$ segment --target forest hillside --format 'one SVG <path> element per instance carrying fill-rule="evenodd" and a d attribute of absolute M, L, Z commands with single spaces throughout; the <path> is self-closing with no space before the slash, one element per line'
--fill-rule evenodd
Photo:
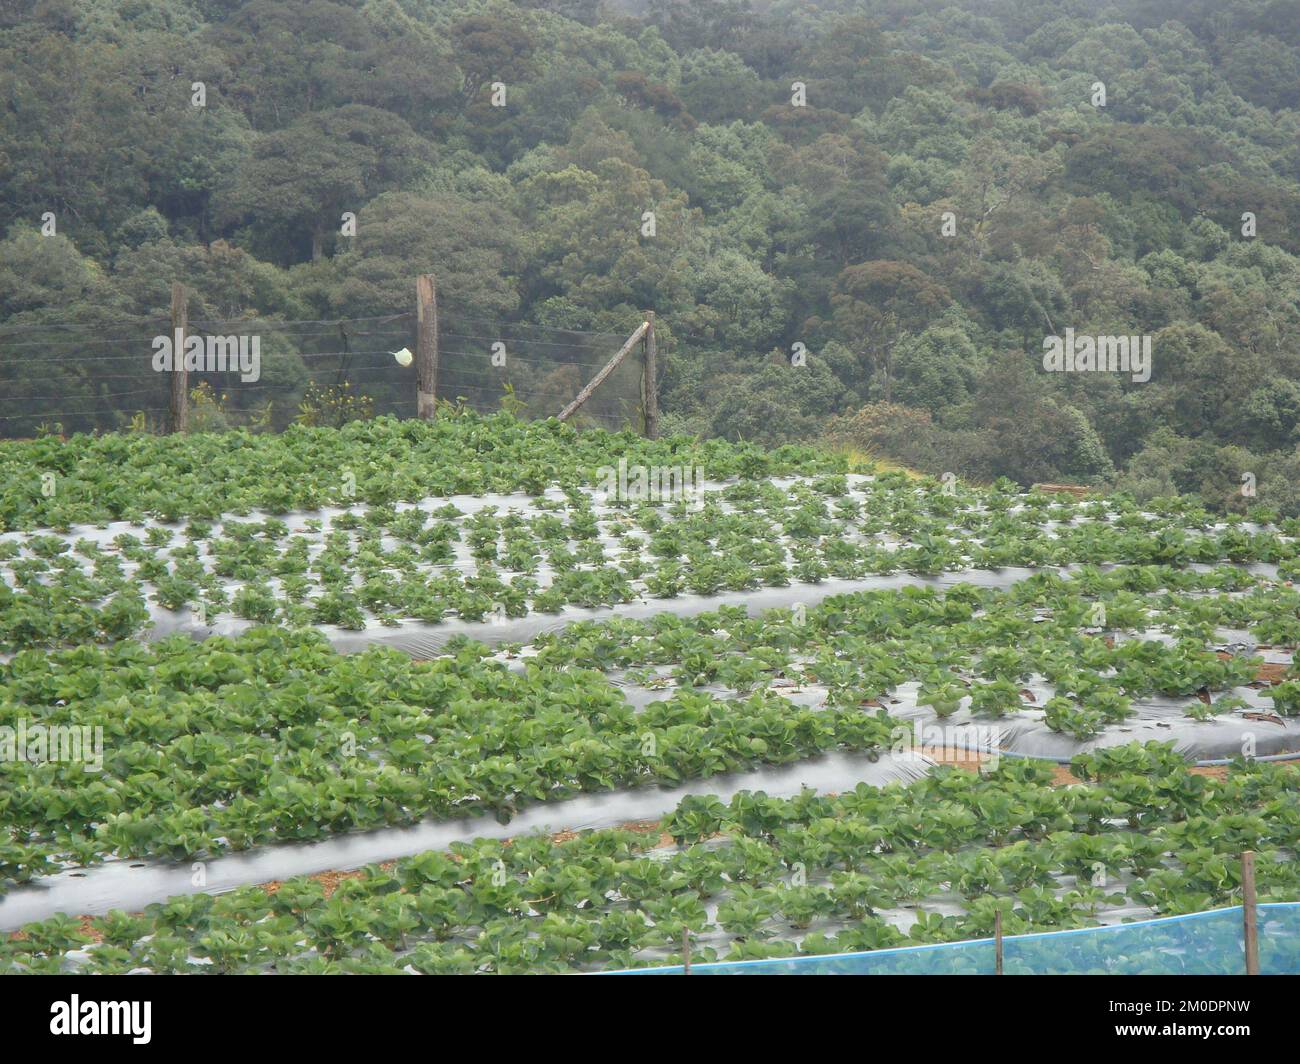
<path fill-rule="evenodd" d="M 173 280 L 190 287 L 190 317 L 314 321 L 409 312 L 415 274 L 436 273 L 444 327 L 475 336 L 475 321 L 626 336 L 648 308 L 657 312 L 664 431 L 773 444 L 833 438 L 927 471 L 983 480 L 1077 482 L 1151 495 L 1192 491 L 1216 508 L 1243 509 L 1246 478 L 1269 506 L 1300 512 L 1300 7 L 1295 0 L 950 1 L 806 2 L 403 0 L 16 0 L 0 7 L 0 386 L 7 397 L 74 395 L 102 411 L 146 359 L 108 372 L 41 324 L 116 322 L 165 313 Z M 1132 343 L 1133 372 L 1044 367 L 1053 336 L 1105 350 L 1108 336 Z M 305 344 L 271 351 L 287 388 Z M 40 426 L 11 416 L 0 435 L 34 435 Z M 105 426 L 70 418 L 64 431 Z"/>

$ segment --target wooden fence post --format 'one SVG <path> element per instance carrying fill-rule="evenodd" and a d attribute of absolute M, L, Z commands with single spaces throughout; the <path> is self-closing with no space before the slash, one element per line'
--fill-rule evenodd
<path fill-rule="evenodd" d="M 439 365 L 437 308 L 435 279 L 432 274 L 419 275 L 416 282 L 417 310 L 416 377 L 417 389 L 417 417 L 428 420 L 435 417 L 438 369 Z"/>
<path fill-rule="evenodd" d="M 1245 851 L 1242 855 L 1243 931 L 1246 975 L 1259 975 L 1259 961 L 1255 870 L 1255 856 L 1253 851 Z"/>
<path fill-rule="evenodd" d="M 1003 945 L 1002 912 L 999 908 L 995 913 L 994 941 L 995 947 L 995 975 L 1003 975 Z"/>
<path fill-rule="evenodd" d="M 561 412 L 558 416 L 558 420 L 565 421 L 585 403 L 599 386 L 609 377 L 646 333 L 649 327 L 649 322 L 643 322 L 631 335 L 615 355 Z"/>
<path fill-rule="evenodd" d="M 659 417 L 657 391 L 657 351 L 654 324 L 655 318 L 653 310 L 646 313 L 647 329 L 644 339 L 644 363 L 643 378 L 645 433 L 649 439 L 657 439 L 659 430 Z"/>
<path fill-rule="evenodd" d="M 188 376 L 184 360 L 184 350 L 188 320 L 186 289 L 180 282 L 173 282 L 171 288 L 171 304 L 170 309 L 173 350 L 172 372 L 170 386 L 168 433 L 185 433 L 188 425 Z"/>

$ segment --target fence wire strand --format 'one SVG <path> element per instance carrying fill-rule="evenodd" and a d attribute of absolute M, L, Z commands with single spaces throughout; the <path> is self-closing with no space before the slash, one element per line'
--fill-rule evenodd
<path fill-rule="evenodd" d="M 255 336 L 260 363 L 255 374 L 238 372 L 235 350 L 224 371 L 206 368 L 189 372 L 190 429 L 201 430 L 241 426 L 280 431 L 295 419 L 327 424 L 357 416 L 415 416 L 415 367 L 401 365 L 394 354 L 416 348 L 416 314 L 407 312 L 354 318 L 275 320 L 263 317 L 197 318 L 187 322 L 187 335 L 204 340 L 204 354 L 215 353 L 211 338 L 245 338 L 250 354 Z M 139 427 L 160 431 L 169 408 L 171 374 L 154 370 L 158 337 L 171 337 L 171 321 L 152 316 L 99 321 L 0 324 L 0 438 L 27 438 L 44 431 L 99 432 Z M 556 416 L 618 349 L 627 334 L 505 322 L 452 314 L 444 317 L 440 338 L 438 397 L 487 414 L 506 407 L 524 418 Z M 575 424 L 617 429 L 640 425 L 641 360 L 634 351 L 573 418 Z"/>

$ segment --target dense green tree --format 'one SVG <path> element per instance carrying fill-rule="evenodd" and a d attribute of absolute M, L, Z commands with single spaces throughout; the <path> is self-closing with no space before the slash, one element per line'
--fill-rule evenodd
<path fill-rule="evenodd" d="M 474 201 L 446 192 L 423 196 L 395 191 L 376 198 L 359 216 L 357 236 L 351 247 L 333 260 L 338 280 L 330 287 L 327 313 L 342 316 L 371 316 L 411 309 L 414 297 L 413 277 L 421 273 L 436 274 L 440 307 L 452 322 L 457 316 L 471 314 L 495 320 L 513 316 L 519 307 L 515 284 L 524 236 L 512 216 L 490 201 Z"/>
<path fill-rule="evenodd" d="M 1100 7 L 1035 0 L 962 9 L 941 0 L 757 4 L 744 0 L 650 0 L 607 5 L 588 0 L 13 0 L 0 6 L 0 374 L 9 398 L 46 394 L 43 378 L 119 424 L 107 397 L 138 382 L 88 358 L 89 340 L 108 346 L 142 334 L 123 323 L 163 319 L 173 280 L 190 288 L 191 315 L 264 321 L 406 314 L 416 273 L 436 274 L 445 330 L 473 320 L 534 328 L 529 365 L 512 378 L 530 412 L 544 413 L 589 370 L 573 353 L 584 329 L 625 334 L 650 307 L 658 314 L 666 426 L 770 441 L 819 438 L 832 417 L 853 439 L 929 469 L 986 478 L 1107 480 L 1149 493 L 1186 487 L 1223 506 L 1232 504 L 1232 468 L 1249 461 L 1276 490 L 1296 470 L 1300 313 L 1300 40 L 1294 0 L 1123 0 Z M 1064 333 L 1153 337 L 1154 377 L 1041 372 L 1042 341 Z M 302 386 L 300 345 L 290 326 L 265 333 L 282 401 Z M 240 397 L 214 424 L 251 410 Z"/>
<path fill-rule="evenodd" d="M 866 354 L 871 372 L 880 375 L 882 398 L 886 403 L 892 400 L 893 353 L 897 344 L 907 335 L 920 332 L 929 326 L 951 299 L 950 293 L 915 267 L 903 262 L 879 260 L 848 267 L 839 273 L 831 300 L 834 324 L 841 339 L 851 347 L 861 345 Z"/>
<path fill-rule="evenodd" d="M 257 221 L 268 228 L 252 237 L 269 249 L 310 246 L 312 260 L 321 258 L 330 229 L 338 230 L 344 211 L 356 213 L 362 204 L 382 192 L 412 180 L 432 157 L 432 149 L 417 137 L 402 119 L 386 111 L 355 104 L 307 115 L 283 130 L 268 134 L 256 141 L 252 159 L 241 168 L 223 197 L 218 214 L 228 221 Z"/>

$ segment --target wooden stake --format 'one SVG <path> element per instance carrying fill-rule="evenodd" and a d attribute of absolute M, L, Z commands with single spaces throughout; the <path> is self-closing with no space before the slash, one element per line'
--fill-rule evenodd
<path fill-rule="evenodd" d="M 657 393 L 657 350 L 654 323 L 655 316 L 653 310 L 646 313 L 647 329 L 644 339 L 644 375 L 643 379 L 645 424 L 645 433 L 648 439 L 657 439 L 659 430 L 659 417 Z"/>
<path fill-rule="evenodd" d="M 1245 952 L 1246 975 L 1259 975 L 1259 962 L 1255 868 L 1255 856 L 1253 851 L 1245 851 L 1242 855 L 1243 933 Z"/>
<path fill-rule="evenodd" d="M 690 975 L 690 934 L 689 929 L 684 927 L 682 935 L 683 945 L 683 974 Z"/>
<path fill-rule="evenodd" d="M 641 340 L 649 328 L 649 322 L 644 322 L 633 333 L 613 357 L 564 409 L 558 416 L 559 421 L 565 421 L 585 403 L 595 391 L 618 367 L 637 343 Z"/>
<path fill-rule="evenodd" d="M 995 947 L 995 975 L 1003 975 L 1003 945 L 1002 912 L 999 908 L 995 913 L 994 941 Z"/>
<path fill-rule="evenodd" d="M 184 361 L 184 349 L 188 319 L 186 288 L 178 282 L 173 282 L 171 289 L 171 305 L 170 309 L 173 349 L 173 362 L 170 389 L 168 427 L 168 433 L 185 433 L 188 425 L 188 375 Z"/>
<path fill-rule="evenodd" d="M 431 273 L 418 276 L 416 283 L 417 307 L 417 341 L 415 358 L 417 393 L 417 417 L 427 420 L 434 418 L 436 414 L 436 399 L 439 362 L 438 339 L 438 323 L 435 278 Z"/>

